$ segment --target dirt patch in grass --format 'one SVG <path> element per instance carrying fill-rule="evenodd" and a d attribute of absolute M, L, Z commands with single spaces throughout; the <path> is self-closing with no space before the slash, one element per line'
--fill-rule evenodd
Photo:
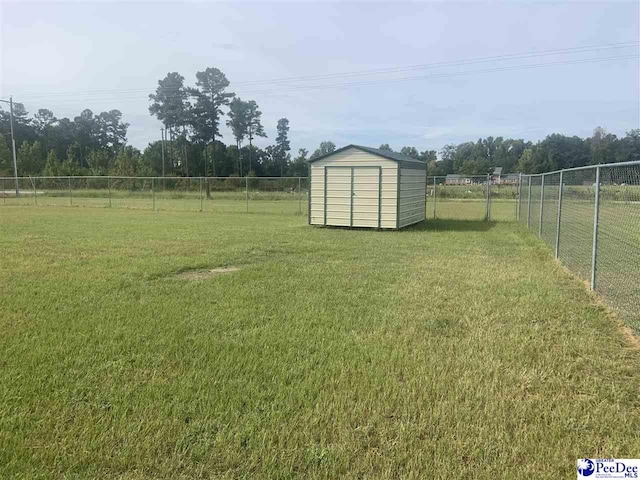
<path fill-rule="evenodd" d="M 187 280 L 203 280 L 215 277 L 216 276 L 231 273 L 237 271 L 241 269 L 241 267 L 235 266 L 228 266 L 224 267 L 218 267 L 211 269 L 203 269 L 183 271 L 176 274 L 176 278 Z"/>
<path fill-rule="evenodd" d="M 633 330 L 629 327 L 625 325 L 620 321 L 620 328 L 628 343 L 630 347 L 635 350 L 640 350 L 640 338 L 635 335 Z"/>

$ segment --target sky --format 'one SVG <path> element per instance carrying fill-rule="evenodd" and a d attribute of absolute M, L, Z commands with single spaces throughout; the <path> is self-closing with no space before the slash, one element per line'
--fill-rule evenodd
<path fill-rule="evenodd" d="M 262 148 L 275 140 L 277 119 L 289 118 L 292 152 L 304 147 L 312 152 L 322 140 L 331 140 L 339 147 L 350 143 L 375 146 L 388 142 L 395 150 L 407 145 L 423 150 L 440 150 L 446 144 L 473 141 L 490 135 L 537 141 L 552 133 L 587 137 L 597 125 L 620 136 L 632 128 L 640 128 L 640 1 L 581 2 L 512 1 L 508 2 L 241 2 L 37 2 L 1 0 L 0 7 L 0 99 L 11 95 L 32 113 L 43 107 L 52 110 L 57 117 L 75 117 L 86 107 L 97 113 L 118 108 L 129 125 L 128 142 L 141 149 L 160 137 L 161 122 L 148 114 L 149 96 L 167 72 L 178 71 L 192 86 L 196 72 L 212 66 L 221 69 L 231 82 L 230 90 L 259 104 L 268 138 L 255 140 Z M 223 128 L 224 142 L 235 143 L 227 127 Z"/>

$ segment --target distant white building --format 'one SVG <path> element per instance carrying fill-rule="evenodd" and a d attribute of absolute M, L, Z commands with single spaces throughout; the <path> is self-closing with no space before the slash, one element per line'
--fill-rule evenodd
<path fill-rule="evenodd" d="M 502 182 L 502 175 L 503 167 L 499 166 L 500 167 L 495 167 L 491 176 L 491 182 L 494 184 L 501 184 Z"/>
<path fill-rule="evenodd" d="M 445 178 L 445 185 L 470 185 L 473 183 L 473 179 L 471 177 L 458 174 L 448 174 Z"/>

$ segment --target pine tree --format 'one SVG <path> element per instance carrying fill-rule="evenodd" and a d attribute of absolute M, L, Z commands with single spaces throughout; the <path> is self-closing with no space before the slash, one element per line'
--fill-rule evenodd
<path fill-rule="evenodd" d="M 56 176 L 60 175 L 60 163 L 58 160 L 55 150 L 50 150 L 48 154 L 43 173 L 44 176 Z"/>

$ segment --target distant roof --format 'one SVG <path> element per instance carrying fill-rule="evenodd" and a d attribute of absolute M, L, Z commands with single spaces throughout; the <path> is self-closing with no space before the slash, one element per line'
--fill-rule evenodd
<path fill-rule="evenodd" d="M 426 162 L 395 152 L 369 147 L 351 144 L 329 153 L 308 161 L 310 163 L 323 159 L 346 150 L 350 148 L 354 148 L 375 155 L 400 163 L 409 163 L 418 164 L 426 168 Z"/>
<path fill-rule="evenodd" d="M 498 166 L 500 167 L 495 167 L 493 173 L 495 175 L 501 175 L 503 168 L 502 166 Z"/>
<path fill-rule="evenodd" d="M 464 176 L 460 174 L 448 174 L 447 173 L 446 178 L 461 178 Z"/>

